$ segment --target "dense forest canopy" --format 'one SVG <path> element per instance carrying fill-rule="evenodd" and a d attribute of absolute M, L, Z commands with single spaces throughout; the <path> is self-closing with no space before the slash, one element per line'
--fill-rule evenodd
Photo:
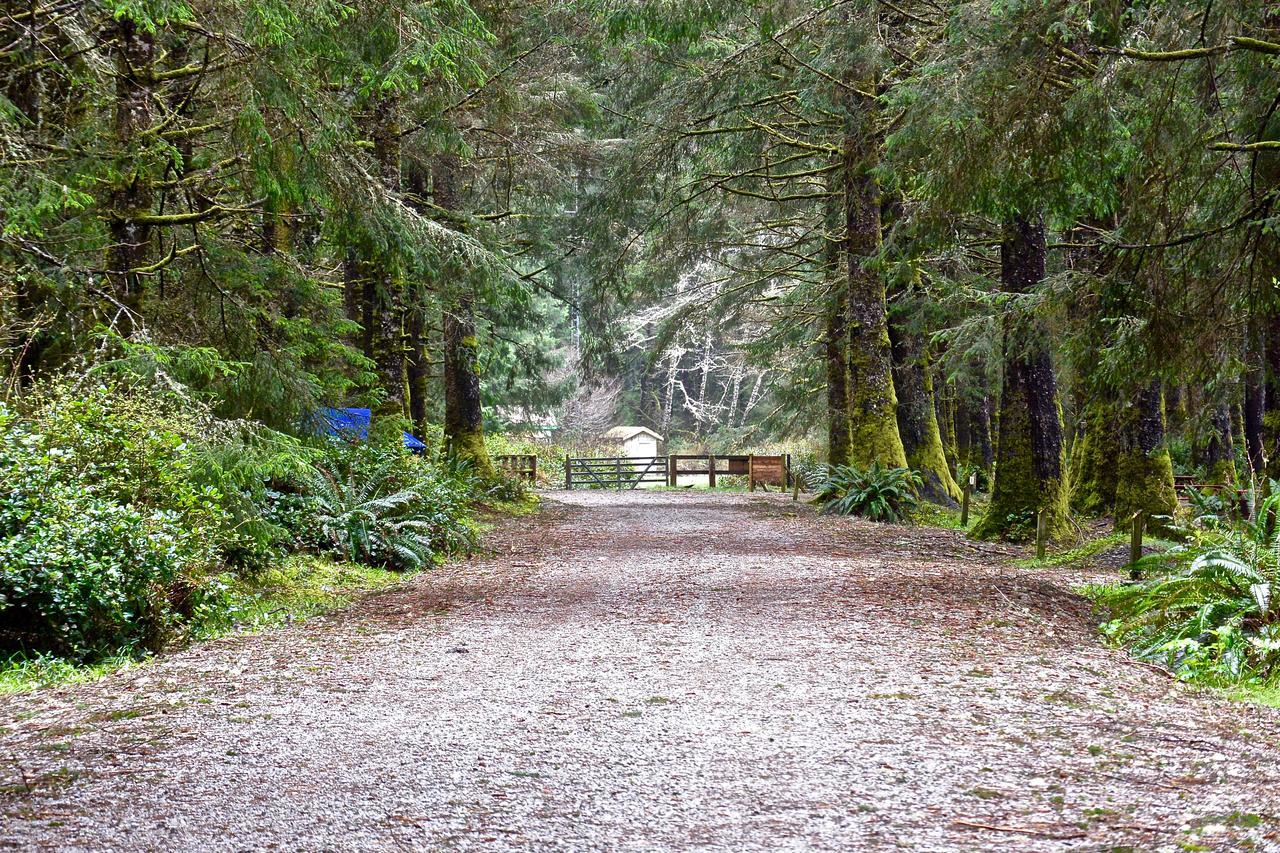
<path fill-rule="evenodd" d="M 1008 535 L 1042 510 L 1061 534 L 1073 513 L 1172 513 L 1174 466 L 1216 483 L 1248 482 L 1280 459 L 1280 334 L 1273 207 L 1280 177 L 1280 5 L 1204 0 L 838 0 L 815 3 L 522 2 L 101 2 L 56 0 L 9 5 L 0 19 L 0 217 L 0 331 L 11 401 L 50 377 L 109 366 L 178 383 L 226 418 L 248 418 L 296 434 L 320 405 L 369 405 L 381 430 L 400 425 L 487 469 L 483 432 L 554 417 L 562 435 L 588 441 L 615 423 L 647 424 L 675 444 L 731 449 L 810 441 L 829 462 L 915 468 L 932 500 L 953 502 L 971 471 L 993 479 L 993 504 L 979 530 Z"/>

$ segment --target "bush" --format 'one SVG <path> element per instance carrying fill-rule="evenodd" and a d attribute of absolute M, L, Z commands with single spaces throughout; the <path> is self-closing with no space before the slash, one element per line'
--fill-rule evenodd
<path fill-rule="evenodd" d="M 1234 527 L 1220 525 L 1189 531 L 1187 541 L 1163 554 L 1145 556 L 1136 567 L 1149 578 L 1137 584 L 1091 589 L 1094 598 L 1109 609 L 1113 618 L 1102 627 L 1105 633 L 1133 647 L 1140 657 L 1165 663 L 1183 678 L 1221 684 L 1270 680 L 1280 668 L 1280 541 L 1268 520 L 1280 507 L 1280 495 L 1274 495 L 1261 503 L 1258 522 L 1244 522 Z"/>
<path fill-rule="evenodd" d="M 0 406 L 0 542 L 0 649 L 50 652 L 85 660 L 124 649 L 157 648 L 172 636 L 197 602 L 221 548 L 233 537 L 217 490 L 198 481 L 192 442 L 200 427 L 193 408 L 169 397 L 129 387 L 101 385 L 86 387 L 64 383 L 33 393 L 23 414 Z"/>
<path fill-rule="evenodd" d="M 319 550 L 331 552 L 356 562 L 411 571 L 426 567 L 439 555 L 468 551 L 476 545 L 469 515 L 471 501 L 484 485 L 463 466 L 437 466 L 397 450 L 363 445 L 333 445 L 322 460 L 307 470 L 297 481 L 302 493 L 299 540 Z"/>
<path fill-rule="evenodd" d="M 828 466 L 824 479 L 817 488 L 814 501 L 823 506 L 823 512 L 844 515 L 854 515 L 876 521 L 899 523 L 905 521 L 918 504 L 918 493 L 921 483 L 919 475 L 907 468 L 884 468 L 874 462 L 871 467 L 864 469 L 846 465 Z"/>

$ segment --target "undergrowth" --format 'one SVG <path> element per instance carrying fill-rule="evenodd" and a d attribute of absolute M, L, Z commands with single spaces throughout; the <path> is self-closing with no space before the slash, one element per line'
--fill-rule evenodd
<path fill-rule="evenodd" d="M 1112 641 L 1130 648 L 1137 657 L 1166 666 L 1178 677 L 1190 682 L 1273 698 L 1280 687 L 1280 537 L 1273 519 L 1280 508 L 1280 495 L 1272 494 L 1259 504 L 1256 521 L 1230 522 L 1215 514 L 1198 514 L 1182 532 L 1186 541 L 1140 559 L 1134 566 L 1142 579 L 1136 582 L 1088 586 L 1081 591 L 1102 607 L 1108 618 L 1101 629 Z"/>

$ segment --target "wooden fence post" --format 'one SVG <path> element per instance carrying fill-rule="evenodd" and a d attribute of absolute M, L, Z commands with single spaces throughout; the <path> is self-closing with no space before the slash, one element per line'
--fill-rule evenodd
<path fill-rule="evenodd" d="M 565 478 L 566 490 L 573 490 L 573 485 L 572 474 L 571 459 L 566 456 L 565 465 Z"/>
<path fill-rule="evenodd" d="M 715 489 L 716 485 L 716 480 L 715 457 L 712 455 L 708 455 L 708 466 L 709 488 Z"/>
<path fill-rule="evenodd" d="M 748 469 L 749 491 L 753 493 L 755 489 L 754 468 L 754 454 L 748 456 Z"/>
<path fill-rule="evenodd" d="M 960 521 L 962 528 L 967 528 L 968 524 L 971 496 L 976 480 L 976 473 L 970 475 L 964 486 L 962 497 L 961 512 L 961 516 Z"/>
<path fill-rule="evenodd" d="M 1041 560 L 1045 558 L 1047 530 L 1046 509 L 1040 509 L 1037 514 L 1036 539 L 1036 556 L 1037 560 Z"/>
<path fill-rule="evenodd" d="M 622 481 L 621 458 L 616 456 L 614 461 L 615 473 L 615 487 L 620 491 L 622 487 L 621 483 Z"/>
<path fill-rule="evenodd" d="M 676 459 L 674 455 L 668 455 L 668 485 L 673 488 L 677 486 L 677 476 Z"/>
<path fill-rule="evenodd" d="M 1143 512 L 1139 510 L 1132 516 L 1132 524 L 1130 548 L 1130 579 L 1136 581 L 1141 579 L 1141 569 L 1136 565 L 1142 556 L 1143 539 L 1145 518 Z"/>

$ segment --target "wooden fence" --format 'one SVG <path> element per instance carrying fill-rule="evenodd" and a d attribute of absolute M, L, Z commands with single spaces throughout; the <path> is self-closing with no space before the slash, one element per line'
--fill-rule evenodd
<path fill-rule="evenodd" d="M 536 482 L 537 474 L 537 456 L 533 454 L 510 454 L 496 456 L 501 470 L 509 477 L 522 480 L 532 484 Z"/>
<path fill-rule="evenodd" d="M 565 489 L 591 488 L 637 489 L 642 483 L 666 483 L 668 479 L 668 457 L 627 458 L 623 457 L 595 457 L 591 458 L 567 458 L 565 464 Z"/>
<path fill-rule="evenodd" d="M 668 485 L 673 487 L 678 485 L 679 475 L 705 475 L 708 479 L 708 486 L 714 489 L 717 485 L 717 478 L 721 476 L 747 476 L 750 489 L 754 491 L 757 485 L 775 485 L 783 489 L 789 485 L 791 464 L 790 454 L 769 456 L 751 455 L 680 454 L 669 456 Z"/>

